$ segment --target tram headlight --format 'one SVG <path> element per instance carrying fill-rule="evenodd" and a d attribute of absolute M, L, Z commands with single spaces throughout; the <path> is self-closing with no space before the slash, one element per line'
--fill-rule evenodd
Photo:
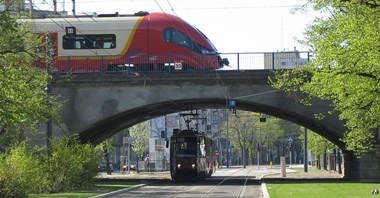
<path fill-rule="evenodd" d="M 195 168 L 195 164 L 192 164 L 192 168 L 194 169 Z"/>
<path fill-rule="evenodd" d="M 177 168 L 180 169 L 181 165 L 182 164 L 177 164 Z"/>

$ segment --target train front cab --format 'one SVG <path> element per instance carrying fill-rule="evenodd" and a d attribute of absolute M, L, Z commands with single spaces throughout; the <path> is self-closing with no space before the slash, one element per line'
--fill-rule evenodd
<path fill-rule="evenodd" d="M 208 138 L 203 135 L 187 135 L 189 136 L 179 135 L 180 136 L 173 135 L 171 139 L 170 156 L 171 165 L 170 166 L 171 175 L 172 179 L 176 181 L 198 179 L 204 179 L 211 176 L 215 171 L 214 159 L 212 155 L 213 151 L 213 144 L 212 140 Z M 192 130 L 191 133 L 195 133 Z"/>

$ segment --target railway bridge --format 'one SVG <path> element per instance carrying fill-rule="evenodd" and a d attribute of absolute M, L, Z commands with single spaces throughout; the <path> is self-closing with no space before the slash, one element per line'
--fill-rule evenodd
<path fill-rule="evenodd" d="M 352 154 L 344 149 L 344 143 L 340 141 L 345 130 L 343 122 L 338 119 L 337 115 L 331 115 L 326 112 L 332 109 L 329 102 L 316 99 L 312 100 L 313 106 L 304 106 L 297 101 L 297 96 L 293 96 L 272 88 L 268 83 L 268 78 L 274 75 L 272 70 L 235 70 L 229 71 L 152 73 L 146 72 L 90 73 L 75 74 L 67 81 L 67 75 L 53 74 L 52 90 L 61 100 L 65 101 L 62 116 L 62 122 L 59 127 L 53 127 L 53 134 L 58 136 L 59 128 L 79 133 L 82 141 L 95 143 L 99 143 L 126 128 L 146 120 L 171 113 L 200 108 L 226 108 L 228 99 L 236 101 L 236 109 L 263 113 L 287 120 L 306 127 L 318 133 L 343 149 L 344 163 L 344 173 L 346 177 L 364 179 L 372 178 L 376 179 L 380 178 L 378 170 L 380 162 L 379 157 L 375 151 L 359 159 L 355 159 Z M 324 113 L 325 118 L 321 120 L 315 118 L 315 114 Z"/>

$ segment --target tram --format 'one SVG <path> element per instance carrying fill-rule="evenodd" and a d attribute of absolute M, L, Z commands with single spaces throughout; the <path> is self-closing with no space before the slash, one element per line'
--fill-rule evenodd
<path fill-rule="evenodd" d="M 170 139 L 170 171 L 172 180 L 177 181 L 189 179 L 204 179 L 211 176 L 216 170 L 215 145 L 214 141 L 203 133 L 193 130 L 184 130 L 174 129 L 173 134 Z"/>

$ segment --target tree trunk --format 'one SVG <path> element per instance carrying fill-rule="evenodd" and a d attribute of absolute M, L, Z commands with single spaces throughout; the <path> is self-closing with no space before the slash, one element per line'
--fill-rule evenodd
<path fill-rule="evenodd" d="M 327 170 L 327 154 L 328 153 L 324 152 L 323 159 L 323 169 L 326 170 Z"/>
<path fill-rule="evenodd" d="M 320 170 L 321 169 L 320 160 L 320 155 L 317 155 L 316 158 L 316 168 Z"/>
<path fill-rule="evenodd" d="M 106 143 L 105 144 L 104 142 L 103 147 L 104 158 L 106 165 L 105 164 L 106 168 L 107 175 L 111 175 L 111 169 L 109 159 L 108 148 Z"/>
<path fill-rule="evenodd" d="M 338 152 L 337 156 L 338 160 L 338 173 L 341 174 L 342 174 L 342 169 L 341 164 L 342 166 L 341 161 L 341 159 L 340 150 L 336 151 Z"/>

